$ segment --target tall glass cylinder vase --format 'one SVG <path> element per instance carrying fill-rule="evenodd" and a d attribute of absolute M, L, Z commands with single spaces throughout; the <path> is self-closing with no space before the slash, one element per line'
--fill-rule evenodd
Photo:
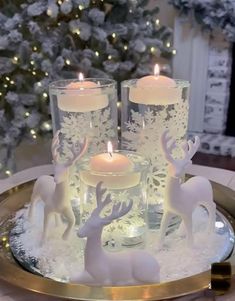
<path fill-rule="evenodd" d="M 106 150 L 107 141 L 111 140 L 115 146 L 117 143 L 117 93 L 116 82 L 112 80 L 99 78 L 88 78 L 84 79 L 80 79 L 62 80 L 51 83 L 49 87 L 51 111 L 53 128 L 54 133 L 59 130 L 61 131 L 61 138 L 62 146 L 60 150 L 61 159 L 64 160 L 71 156 L 71 145 L 77 145 L 78 141 L 82 141 L 85 137 L 89 140 L 87 153 L 92 154 Z M 77 188 L 79 185 L 72 180 L 75 191 L 71 193 L 76 195 Z M 71 173 L 72 177 L 77 176 L 74 169 Z"/>
<path fill-rule="evenodd" d="M 106 149 L 107 140 L 117 140 L 117 95 L 116 82 L 108 79 L 89 78 L 81 80 L 76 79 L 68 80 L 61 80 L 53 83 L 49 86 L 51 110 L 53 127 L 53 131 L 61 130 L 65 140 L 69 141 L 71 143 L 75 143 L 85 137 L 89 137 L 89 153 L 96 153 Z"/>
<path fill-rule="evenodd" d="M 181 80 L 175 80 L 175 87 L 139 87 L 136 79 L 122 82 L 122 140 L 121 138 L 122 149 L 137 151 L 147 157 L 150 162 L 150 166 L 148 174 L 147 186 L 148 192 L 148 208 L 149 224 L 150 228 L 157 228 L 160 222 L 162 213 L 162 203 L 164 200 L 164 193 L 167 168 L 167 163 L 162 152 L 160 140 L 162 134 L 164 130 L 169 129 L 171 134 L 176 140 L 178 146 L 186 136 L 188 120 L 188 112 L 189 106 L 188 102 L 189 94 L 189 83 Z M 180 148 L 176 148 L 173 154 L 176 158 L 181 156 Z"/>

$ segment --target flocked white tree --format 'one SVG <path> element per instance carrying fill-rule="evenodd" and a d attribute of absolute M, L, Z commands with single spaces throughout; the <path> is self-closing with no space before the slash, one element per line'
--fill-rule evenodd
<path fill-rule="evenodd" d="M 130 78 L 142 76 L 151 72 L 153 64 L 161 58 L 169 58 L 173 50 L 170 43 L 171 37 L 171 29 L 160 25 L 157 16 L 158 8 L 147 9 L 148 0 L 29 0 L 22 0 L 12 1 L 0 0 L 1 11 L 0 16 L 0 116 L 1 120 L 0 129 L 1 168 L 11 169 L 14 161 L 12 157 L 14 148 L 20 143 L 23 138 L 36 139 L 38 135 L 47 133 L 51 131 L 50 113 L 48 109 L 48 84 L 53 80 L 76 77 L 78 72 L 82 72 L 88 77 L 110 77 L 119 81 Z M 163 71 L 169 72 L 168 65 L 163 64 Z"/>

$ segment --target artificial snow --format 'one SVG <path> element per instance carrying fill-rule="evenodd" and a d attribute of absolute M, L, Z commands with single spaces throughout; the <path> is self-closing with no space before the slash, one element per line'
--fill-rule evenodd
<path fill-rule="evenodd" d="M 52 218 L 50 222 L 49 233 L 47 241 L 42 246 L 41 241 L 43 222 L 43 203 L 39 202 L 36 207 L 34 219 L 32 223 L 28 220 L 28 207 L 19 210 L 14 218 L 15 225 L 11 232 L 10 243 L 13 253 L 21 263 L 25 266 L 25 262 L 30 265 L 30 269 L 46 277 L 59 281 L 68 282 L 74 275 L 78 275 L 84 269 L 83 256 L 84 254 L 85 240 L 78 237 L 76 233 L 79 226 L 75 226 L 70 238 L 66 241 L 61 238 L 66 226 L 62 221 L 60 225 L 55 226 L 55 222 Z M 232 245 L 233 235 L 228 228 L 224 232 L 227 226 L 220 222 L 220 226 L 215 233 L 206 233 L 207 214 L 203 209 L 197 209 L 193 217 L 194 223 L 194 248 L 188 248 L 183 227 L 182 227 L 168 235 L 165 239 L 163 248 L 159 249 L 157 245 L 159 231 L 149 231 L 147 238 L 146 249 L 153 254 L 160 264 L 160 274 L 161 282 L 170 281 L 194 275 L 210 269 L 211 263 L 220 261 L 224 259 L 225 254 L 229 254 Z M 132 252 L 129 248 L 124 251 Z"/>

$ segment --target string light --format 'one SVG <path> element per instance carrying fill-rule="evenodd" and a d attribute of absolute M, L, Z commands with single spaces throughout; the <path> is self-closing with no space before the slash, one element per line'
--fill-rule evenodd
<path fill-rule="evenodd" d="M 4 242 L 8 240 L 7 239 L 6 237 L 2 237 L 2 241 Z"/>
<path fill-rule="evenodd" d="M 32 59 L 30 62 L 31 65 L 34 65 L 35 63 Z"/>
<path fill-rule="evenodd" d="M 43 94 L 44 99 L 45 98 L 49 97 L 48 96 L 48 95 L 45 91 Z"/>
<path fill-rule="evenodd" d="M 128 46 L 126 45 L 124 45 L 124 50 L 127 50 L 128 48 Z"/>
<path fill-rule="evenodd" d="M 8 81 L 10 81 L 10 78 L 6 76 L 5 79 Z"/>
<path fill-rule="evenodd" d="M 36 75 L 36 72 L 34 71 L 31 72 L 33 73 L 31 74 Z"/>
<path fill-rule="evenodd" d="M 65 62 L 67 65 L 70 65 L 71 63 L 69 59 L 66 59 Z"/>
<path fill-rule="evenodd" d="M 74 32 L 78 35 L 80 35 L 80 30 L 78 29 Z"/>
<path fill-rule="evenodd" d="M 39 82 L 36 84 L 40 87 L 43 85 L 41 84 L 43 83 Z"/>
<path fill-rule="evenodd" d="M 36 131 L 33 129 L 31 129 L 30 132 L 33 136 L 34 135 L 36 134 Z"/>
<path fill-rule="evenodd" d="M 59 26 L 62 24 L 59 22 L 56 24 Z"/>
<path fill-rule="evenodd" d="M 47 10 L 47 15 L 50 16 L 52 15 L 52 11 L 49 7 Z"/>
<path fill-rule="evenodd" d="M 34 46 L 33 49 L 35 51 L 37 51 L 38 50 L 36 46 Z"/>
<path fill-rule="evenodd" d="M 6 84 L 4 84 L 4 88 L 8 88 L 8 85 Z"/>
<path fill-rule="evenodd" d="M 117 107 L 120 108 L 121 106 L 121 102 L 117 102 Z"/>
<path fill-rule="evenodd" d="M 29 117 L 30 115 L 30 113 L 29 112 L 25 112 L 25 117 Z"/>
<path fill-rule="evenodd" d="M 133 12 L 131 8 L 129 11 L 129 13 L 132 13 Z"/>
<path fill-rule="evenodd" d="M 115 38 L 116 38 L 116 33 L 112 33 L 112 37 Z"/>
<path fill-rule="evenodd" d="M 42 129 L 49 130 L 51 130 L 51 124 L 45 121 L 45 122 L 42 123 Z"/>
<path fill-rule="evenodd" d="M 175 53 L 177 53 L 175 49 L 173 51 L 172 49 L 172 54 L 175 55 L 177 54 Z"/>
<path fill-rule="evenodd" d="M 9 243 L 6 243 L 5 246 L 7 248 L 9 248 L 10 244 L 9 246 Z"/>
<path fill-rule="evenodd" d="M 11 79 L 10 84 L 14 85 L 12 84 L 15 84 L 14 80 L 12 80 Z"/>
<path fill-rule="evenodd" d="M 155 47 L 151 47 L 150 50 L 151 53 L 154 53 L 156 49 Z"/>
<path fill-rule="evenodd" d="M 110 56 L 109 54 L 108 59 L 111 60 L 112 58 L 111 54 Z"/>
<path fill-rule="evenodd" d="M 5 173 L 6 175 L 10 176 L 11 175 L 11 171 L 10 170 L 6 170 Z"/>
<path fill-rule="evenodd" d="M 95 55 L 98 57 L 99 56 L 99 52 L 97 51 L 96 50 Z"/>
<path fill-rule="evenodd" d="M 149 26 L 150 24 L 149 20 L 148 22 L 147 20 L 146 25 Z"/>
<path fill-rule="evenodd" d="M 16 56 L 13 57 L 13 62 L 17 63 L 18 61 L 18 57 Z"/>
<path fill-rule="evenodd" d="M 48 72 L 45 72 L 45 76 L 48 76 L 49 75 Z"/>
<path fill-rule="evenodd" d="M 158 25 L 160 24 L 160 20 L 158 19 L 157 18 L 155 22 L 157 26 Z"/>
<path fill-rule="evenodd" d="M 57 0 L 59 1 L 57 2 L 60 6 L 62 3 L 62 1 L 60 0 Z"/>
<path fill-rule="evenodd" d="M 82 5 L 80 5 L 78 6 L 79 10 L 83 10 L 84 8 L 84 6 Z"/>
<path fill-rule="evenodd" d="M 0 94 L 1 97 L 3 95 L 1 91 Z"/>
<path fill-rule="evenodd" d="M 119 127 L 118 125 L 117 130 L 120 131 L 121 129 L 120 125 Z"/>
<path fill-rule="evenodd" d="M 79 18 L 79 15 L 77 14 L 74 16 L 77 18 Z"/>
<path fill-rule="evenodd" d="M 35 135 L 32 136 L 34 140 L 35 139 L 38 137 Z"/>

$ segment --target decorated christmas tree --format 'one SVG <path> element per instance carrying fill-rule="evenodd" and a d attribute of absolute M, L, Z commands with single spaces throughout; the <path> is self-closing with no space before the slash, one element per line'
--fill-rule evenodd
<path fill-rule="evenodd" d="M 39 135 L 51 132 L 51 126 L 48 93 L 48 85 L 52 81 L 64 78 L 72 78 L 77 77 L 78 72 L 83 72 L 86 77 L 107 77 L 115 79 L 119 82 L 125 79 L 139 77 L 151 73 L 155 62 L 161 62 L 162 72 L 169 73 L 168 59 L 174 51 L 171 46 L 171 29 L 161 25 L 157 16 L 158 8 L 148 9 L 148 0 L 47 0 L 24 0 L 13 1 L 0 0 L 1 11 L 0 16 L 0 119 L 0 159 L 2 171 L 9 175 L 14 163 L 13 156 L 15 147 L 24 139 L 36 140 Z"/>

